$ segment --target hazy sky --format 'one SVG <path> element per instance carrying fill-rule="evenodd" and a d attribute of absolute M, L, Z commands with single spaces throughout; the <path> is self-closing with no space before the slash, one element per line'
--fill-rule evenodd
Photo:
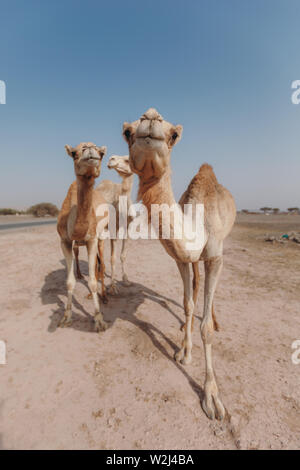
<path fill-rule="evenodd" d="M 173 185 L 175 194 L 178 198 L 203 162 L 211 163 L 220 182 L 229 188 L 236 199 L 238 208 L 258 208 L 264 205 L 283 208 L 300 205 L 300 107 L 291 103 L 291 82 L 300 78 L 300 0 L 154 0 L 147 2 L 136 0 L 48 0 L 2 0 L 0 7 L 0 79 L 7 83 L 7 105 L 0 105 L 0 207 L 27 207 L 33 203 L 48 201 L 60 205 L 74 176 L 72 160 L 65 152 L 64 144 L 76 145 L 81 141 L 91 141 L 108 147 L 108 155 L 104 158 L 101 177 L 118 180 L 118 176 L 105 167 L 109 154 L 127 154 L 127 146 L 121 135 L 122 122 L 137 119 L 149 106 L 156 107 L 165 119 L 184 126 L 182 139 L 172 153 Z"/>

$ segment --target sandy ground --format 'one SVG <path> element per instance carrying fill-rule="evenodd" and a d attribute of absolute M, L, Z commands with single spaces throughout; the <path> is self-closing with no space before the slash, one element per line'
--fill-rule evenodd
<path fill-rule="evenodd" d="M 294 449 L 300 447 L 300 365 L 293 365 L 291 358 L 293 341 L 300 338 L 300 294 L 299 290 L 300 246 L 296 244 L 274 245 L 262 241 L 263 234 L 300 230 L 300 216 L 248 216 L 241 216 L 225 246 L 224 268 L 215 301 L 217 316 L 222 330 L 214 336 L 214 359 L 221 396 L 229 415 L 223 423 L 209 421 L 201 410 L 200 401 L 204 377 L 204 360 L 199 328 L 203 297 L 201 292 L 196 311 L 192 365 L 184 367 L 174 363 L 173 356 L 182 340 L 181 325 L 184 319 L 182 305 L 182 287 L 175 263 L 164 251 L 158 241 L 130 241 L 127 266 L 132 285 L 126 288 L 119 283 L 120 295 L 113 297 L 103 309 L 105 319 L 110 322 L 110 328 L 102 334 L 95 334 L 90 314 L 93 310 L 92 302 L 87 299 L 87 266 L 85 249 L 81 250 L 81 266 L 86 279 L 77 283 L 74 299 L 73 325 L 67 329 L 56 328 L 66 302 L 65 267 L 54 225 L 0 234 L 1 281 L 0 286 L 0 339 L 7 343 L 7 365 L 0 365 L 0 448 L 7 449 L 254 449 Z M 107 261 L 107 273 L 111 269 Z"/>

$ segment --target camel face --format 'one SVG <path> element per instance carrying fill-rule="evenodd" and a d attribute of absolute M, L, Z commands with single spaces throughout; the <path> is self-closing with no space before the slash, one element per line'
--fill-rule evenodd
<path fill-rule="evenodd" d="M 182 125 L 175 126 L 164 120 L 160 114 L 153 108 L 151 108 L 143 114 L 139 120 L 132 123 L 124 123 L 123 128 L 123 135 L 129 146 L 130 160 L 130 164 L 132 171 L 147 179 L 154 177 L 161 177 L 169 165 L 171 151 L 174 145 L 180 140 L 182 132 Z"/>
<path fill-rule="evenodd" d="M 81 143 L 75 148 L 66 145 L 65 148 L 68 154 L 72 157 L 74 161 L 74 166 L 76 176 L 94 177 L 98 177 L 100 175 L 101 165 L 102 159 L 106 152 L 106 147 L 98 147 L 94 144 L 90 142 L 86 143 Z"/>
<path fill-rule="evenodd" d="M 109 169 L 113 169 L 117 171 L 118 172 L 120 176 L 130 176 L 133 174 L 129 163 L 129 156 L 120 156 L 114 155 L 109 158 L 108 165 L 107 165 Z"/>

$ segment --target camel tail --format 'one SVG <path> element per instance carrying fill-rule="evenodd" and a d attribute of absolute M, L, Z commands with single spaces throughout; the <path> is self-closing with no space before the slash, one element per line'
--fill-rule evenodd
<path fill-rule="evenodd" d="M 220 331 L 220 327 L 216 319 L 215 313 L 214 310 L 214 305 L 212 305 L 212 315 L 214 330 L 218 332 Z"/>
<path fill-rule="evenodd" d="M 101 260 L 99 255 L 97 252 L 97 272 L 99 273 L 101 270 Z"/>

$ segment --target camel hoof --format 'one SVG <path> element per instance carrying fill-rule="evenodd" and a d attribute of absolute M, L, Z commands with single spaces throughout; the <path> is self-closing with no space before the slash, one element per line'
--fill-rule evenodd
<path fill-rule="evenodd" d="M 96 322 L 95 327 L 95 331 L 99 333 L 104 331 L 108 328 L 109 324 L 104 321 L 100 321 L 102 322 Z"/>
<path fill-rule="evenodd" d="M 180 364 L 184 357 L 184 348 L 180 349 L 177 353 L 175 353 L 174 357 L 176 362 Z"/>
<path fill-rule="evenodd" d="M 189 355 L 184 356 L 182 360 L 181 361 L 182 364 L 185 365 L 191 364 L 192 360 L 192 358 L 191 354 Z"/>
<path fill-rule="evenodd" d="M 118 295 L 119 292 L 117 286 L 115 284 L 111 284 L 108 289 L 109 294 L 114 295 Z"/>
<path fill-rule="evenodd" d="M 73 321 L 66 316 L 64 316 L 60 321 L 58 324 L 58 327 L 63 328 L 70 326 L 71 326 L 72 322 Z"/>
<path fill-rule="evenodd" d="M 127 275 L 125 274 L 124 273 L 122 280 L 124 285 L 126 286 L 130 286 L 132 284 L 128 279 Z"/>
<path fill-rule="evenodd" d="M 203 401 L 202 402 L 202 408 L 205 413 L 209 419 L 214 420 L 215 418 L 221 421 L 225 418 L 226 411 L 221 401 L 218 397 L 217 395 L 206 395 Z"/>

